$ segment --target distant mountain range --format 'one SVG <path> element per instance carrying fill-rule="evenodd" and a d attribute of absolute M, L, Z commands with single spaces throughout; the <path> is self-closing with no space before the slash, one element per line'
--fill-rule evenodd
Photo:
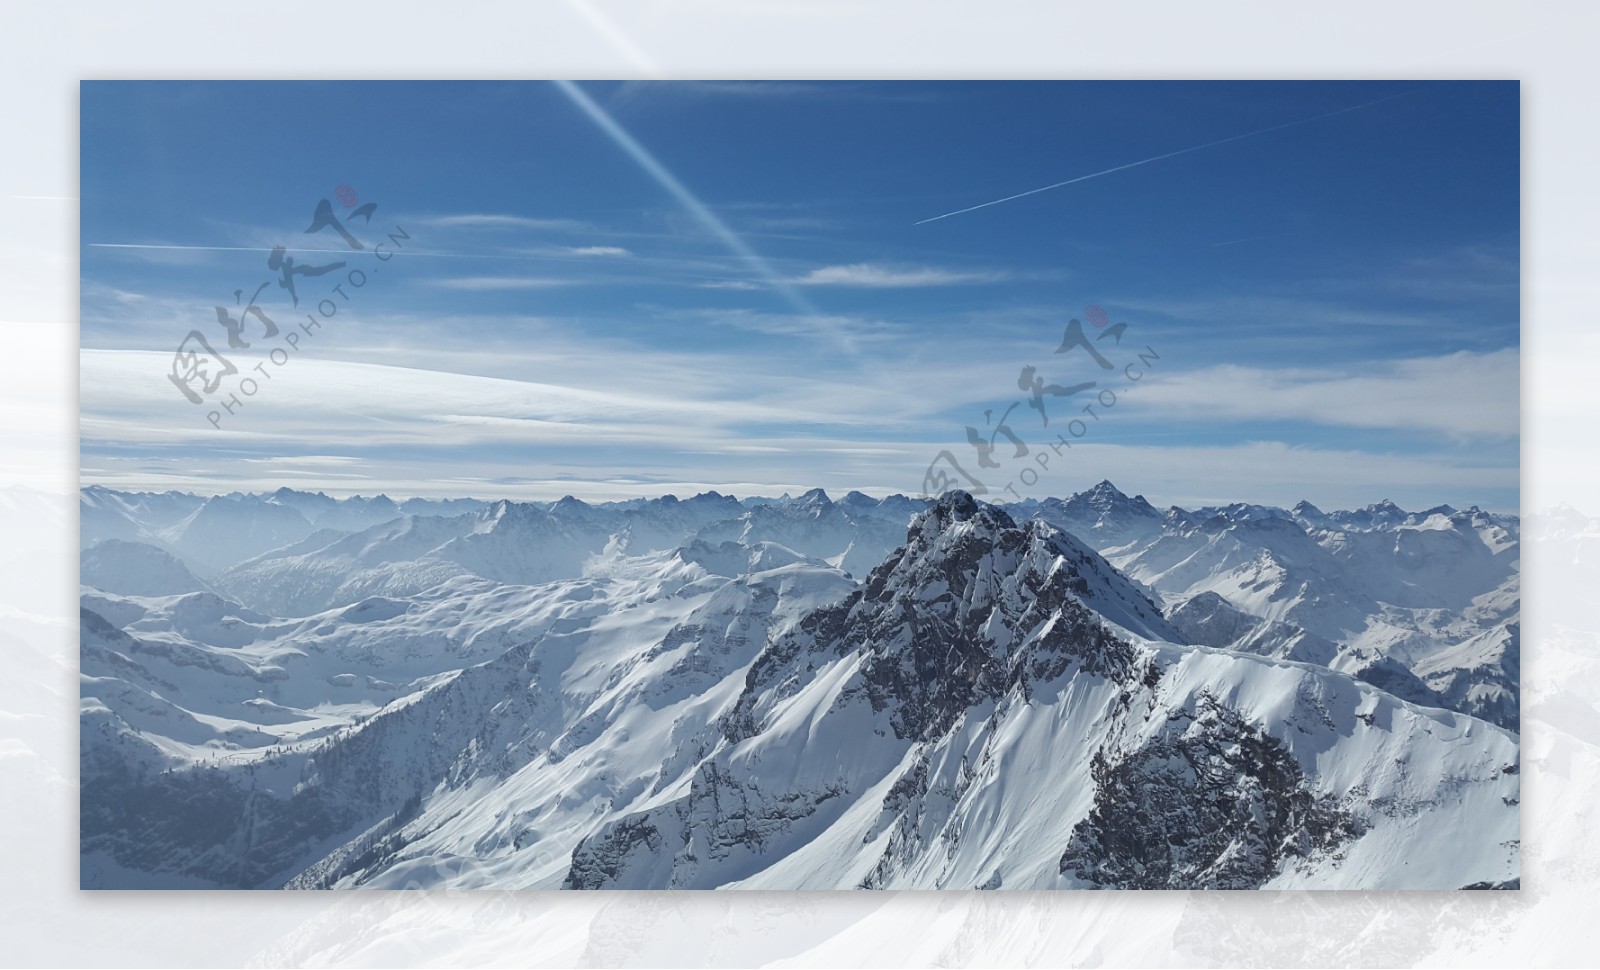
<path fill-rule="evenodd" d="M 935 501 L 822 493 L 744 500 L 716 493 L 610 503 L 345 498 L 296 491 L 212 496 L 82 489 L 82 876 L 85 887 L 900 888 L 1449 888 L 1512 885 L 1518 877 L 1519 519 L 1472 508 L 1407 512 L 1386 501 L 1350 512 L 1248 505 L 1162 510 L 1105 482 L 1068 498 L 990 506 L 957 491 Z"/>

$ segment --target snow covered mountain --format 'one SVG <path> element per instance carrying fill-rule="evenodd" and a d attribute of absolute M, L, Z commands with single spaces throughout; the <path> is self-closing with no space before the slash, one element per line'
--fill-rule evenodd
<path fill-rule="evenodd" d="M 1065 502 L 1050 500 L 1027 507 L 1028 514 L 1055 523 L 1092 545 L 1128 576 L 1153 590 L 1165 608 L 1182 610 L 1199 643 L 1322 663 L 1395 688 L 1398 679 L 1422 681 L 1401 691 L 1402 696 L 1439 703 L 1514 729 L 1518 728 L 1520 557 L 1519 523 L 1516 517 L 1444 506 L 1411 514 L 1386 501 L 1351 512 L 1324 513 L 1304 501 L 1290 511 L 1249 505 L 1157 512 L 1140 498 L 1130 499 L 1106 481 L 1088 491 Z M 1284 652 L 1283 643 L 1298 638 L 1299 657 Z M 1337 646 L 1337 656 L 1326 656 L 1329 643 Z M 1212 618 L 1201 635 L 1202 614 Z"/>
<path fill-rule="evenodd" d="M 80 577 L 82 584 L 109 592 L 140 596 L 159 596 L 208 590 L 208 586 L 195 577 L 182 560 L 162 549 L 148 544 L 117 539 L 105 539 L 80 554 Z"/>
<path fill-rule="evenodd" d="M 1159 511 L 1105 483 L 1077 497 L 1001 508 L 953 492 L 936 502 L 821 493 L 749 503 L 718 494 L 617 503 L 359 503 L 297 493 L 203 499 L 85 490 L 81 745 L 82 883 L 99 887 L 887 888 L 1270 887 L 1452 888 L 1518 878 L 1518 810 L 1516 520 L 1471 510 L 1364 514 L 1252 508 Z M 206 508 L 239 521 L 240 547 L 197 523 Z"/>
<path fill-rule="evenodd" d="M 1500 850 L 1478 874 L 1506 878 L 1514 856 L 1516 736 L 1465 717 L 1420 709 L 1325 670 L 1149 641 L 1177 639 L 1154 607 L 1092 552 L 1045 524 L 1017 527 L 1004 512 L 957 493 L 913 522 L 905 549 L 838 605 L 813 613 L 758 656 L 723 727 L 724 741 L 690 776 L 579 844 L 565 882 L 569 888 L 1117 887 L 1122 888 L 1405 885 L 1412 879 L 1467 878 L 1472 867 L 1454 868 L 1451 838 L 1428 831 L 1427 808 L 1392 819 L 1383 809 L 1397 799 L 1461 792 Z M 1391 871 L 1401 846 L 1420 865 L 1416 874 Z M 1460 743 L 1475 727 L 1484 746 Z"/>

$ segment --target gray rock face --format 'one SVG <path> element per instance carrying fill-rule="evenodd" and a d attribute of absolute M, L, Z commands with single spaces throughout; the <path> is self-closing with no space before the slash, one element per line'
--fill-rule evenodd
<path fill-rule="evenodd" d="M 860 590 L 842 603 L 804 618 L 795 634 L 764 651 L 751 668 L 744 693 L 726 723 L 728 739 L 735 742 L 757 731 L 753 710 L 764 693 L 815 669 L 820 656 L 805 656 L 808 649 L 824 656 L 860 653 L 864 658 L 859 681 L 847 689 L 864 694 L 876 712 L 888 710 L 897 737 L 916 740 L 937 737 L 979 700 L 996 698 L 1016 686 L 1057 677 L 1074 661 L 1091 675 L 1124 676 L 1132 662 L 1132 647 L 1109 632 L 1086 602 L 1125 612 L 1128 622 L 1170 640 L 1181 640 L 1154 605 L 1096 555 L 1047 523 L 1035 520 L 1019 527 L 1002 508 L 979 504 L 964 492 L 953 492 L 911 522 L 906 545 L 871 572 Z M 1041 628 L 1043 632 L 1023 650 L 1015 649 Z"/>
<path fill-rule="evenodd" d="M 602 889 L 614 886 L 632 868 L 665 874 L 664 888 L 693 887 L 700 863 L 721 863 L 739 850 L 759 854 L 793 831 L 796 823 L 816 815 L 823 804 L 849 792 L 845 784 L 832 784 L 813 790 L 770 794 L 753 779 L 742 777 L 714 759 L 702 763 L 691 784 L 688 796 L 667 808 L 622 819 L 576 847 L 563 889 Z"/>
<path fill-rule="evenodd" d="M 1255 889 L 1289 865 L 1318 853 L 1330 853 L 1362 831 L 1361 822 L 1330 799 L 1315 795 L 1284 744 L 1245 722 L 1237 713 L 1207 696 L 1194 712 L 1175 712 L 1158 735 L 1125 755 L 1098 751 L 1091 766 L 1096 793 L 1091 815 L 1077 825 L 1061 860 L 1061 870 L 1097 888 L 1138 889 Z"/>
<path fill-rule="evenodd" d="M 1466 709 L 1461 703 L 1447 704 L 1443 698 L 1403 665 L 1390 657 L 1378 657 L 1352 671 L 1353 676 L 1408 701 L 1429 706 L 1448 706 L 1458 710 Z M 1515 730 L 1514 722 L 1511 726 Z"/>

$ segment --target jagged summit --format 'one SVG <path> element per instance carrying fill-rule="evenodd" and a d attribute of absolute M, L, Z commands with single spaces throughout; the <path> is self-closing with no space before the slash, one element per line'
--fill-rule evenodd
<path fill-rule="evenodd" d="M 1015 528 L 1016 524 L 1009 514 L 999 506 L 985 503 L 980 503 L 964 490 L 953 490 L 942 495 L 925 510 L 913 517 L 910 534 L 913 538 L 929 529 L 942 530 L 953 524 L 980 518 L 992 524 L 994 528 Z"/>
<path fill-rule="evenodd" d="M 1019 507 L 1017 511 L 1052 522 L 1074 535 L 1123 538 L 1135 535 L 1159 526 L 1163 516 L 1143 496 L 1129 497 L 1108 480 L 1103 480 L 1092 487 L 1064 499 L 1045 499 L 1031 506 Z"/>
<path fill-rule="evenodd" d="M 873 589 L 896 586 L 902 588 L 942 587 L 979 607 L 992 603 L 1005 583 L 1019 583 L 1037 597 L 1079 599 L 1107 619 L 1141 636 L 1181 642 L 1181 638 L 1147 596 L 1087 545 L 1049 522 L 1037 519 L 1019 523 L 1001 506 L 977 501 L 966 491 L 949 492 L 911 520 L 905 549 L 873 570 L 867 581 L 869 597 Z M 916 598 L 940 597 L 937 591 Z"/>
<path fill-rule="evenodd" d="M 1375 503 L 1370 504 L 1357 511 L 1364 513 L 1375 518 L 1381 517 L 1385 519 L 1403 518 L 1409 513 L 1394 502 L 1386 498 Z"/>
<path fill-rule="evenodd" d="M 1133 648 L 1113 630 L 1171 642 L 1182 639 L 1149 600 L 1097 554 L 1047 522 L 1031 520 L 1019 526 L 1005 510 L 958 490 L 946 493 L 911 520 L 905 546 L 873 569 L 860 588 L 842 603 L 808 616 L 788 639 L 774 644 L 752 667 L 744 694 L 725 727 L 733 741 L 760 731 L 764 699 L 800 667 L 813 668 L 825 657 L 858 650 L 864 656 L 857 690 L 865 693 L 875 710 L 888 709 L 898 737 L 927 740 L 948 729 L 974 703 L 1003 696 L 1021 681 L 1053 679 L 1075 664 L 1096 675 L 1123 677 L 1131 670 Z"/>
<path fill-rule="evenodd" d="M 1131 499 L 1108 479 L 1103 479 L 1090 488 L 1074 494 L 1070 499 L 1077 499 L 1102 507 L 1127 503 Z"/>
<path fill-rule="evenodd" d="M 1119 489 L 1110 480 L 1103 480 L 1090 488 L 1069 497 L 1061 504 L 1069 515 L 1093 515 L 1102 517 L 1109 515 L 1154 516 L 1160 513 L 1141 495 L 1131 497 Z"/>

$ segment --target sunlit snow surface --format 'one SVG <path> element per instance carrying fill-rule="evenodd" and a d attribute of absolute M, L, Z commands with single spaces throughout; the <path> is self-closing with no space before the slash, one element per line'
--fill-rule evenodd
<path fill-rule="evenodd" d="M 1443 508 L 1410 514 L 1385 503 L 1347 513 L 1243 507 L 1160 511 L 1105 484 L 1070 498 L 999 509 L 952 495 L 939 503 L 820 494 L 760 502 L 715 495 L 619 504 L 339 500 L 293 492 L 215 498 L 82 491 L 81 701 L 82 879 L 85 887 L 836 888 L 1452 888 L 1519 878 L 1519 523 L 1515 517 Z"/>

